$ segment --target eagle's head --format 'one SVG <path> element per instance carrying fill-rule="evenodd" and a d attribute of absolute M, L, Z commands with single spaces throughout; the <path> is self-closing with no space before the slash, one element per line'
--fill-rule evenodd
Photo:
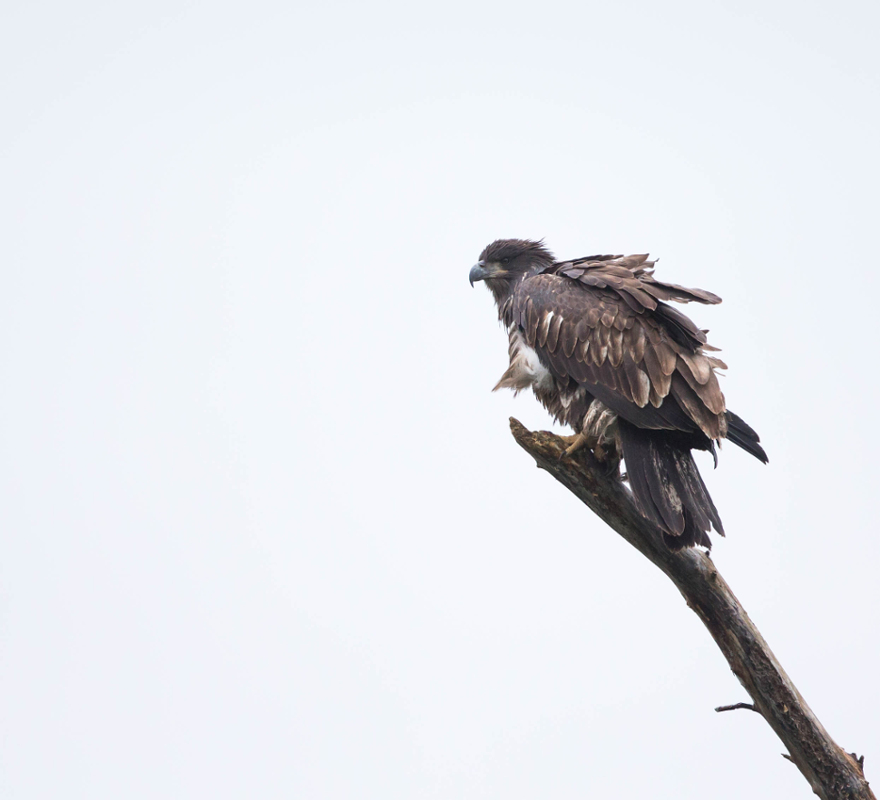
<path fill-rule="evenodd" d="M 518 239 L 506 239 L 493 241 L 481 253 L 478 263 L 471 268 L 469 278 L 471 285 L 478 281 L 485 281 L 499 304 L 521 279 L 536 274 L 553 263 L 554 257 L 541 241 Z"/>

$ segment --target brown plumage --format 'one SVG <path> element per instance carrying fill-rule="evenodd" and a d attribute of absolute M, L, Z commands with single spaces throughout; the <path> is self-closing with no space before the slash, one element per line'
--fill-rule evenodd
<path fill-rule="evenodd" d="M 715 452 L 714 443 L 726 437 L 766 463 L 757 434 L 727 408 L 714 370 L 727 366 L 706 351 L 714 351 L 702 330 L 667 302 L 718 304 L 721 298 L 709 292 L 659 281 L 653 277 L 654 262 L 645 255 L 600 255 L 557 263 L 541 243 L 524 240 L 498 240 L 487 247 L 471 273 L 471 282 L 485 280 L 495 298 L 510 338 L 510 366 L 495 387 L 520 390 L 529 386 L 556 419 L 576 430 L 571 452 L 586 443 L 603 459 L 625 460 L 634 499 L 643 515 L 657 523 L 672 549 L 695 544 L 711 546 L 707 533 L 712 526 L 723 535 L 723 526 L 689 452 L 694 448 Z"/>

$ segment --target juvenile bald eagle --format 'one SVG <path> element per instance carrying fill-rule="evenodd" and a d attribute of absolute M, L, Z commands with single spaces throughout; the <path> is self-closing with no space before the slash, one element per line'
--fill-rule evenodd
<path fill-rule="evenodd" d="M 652 277 L 654 263 L 645 255 L 596 255 L 558 263 L 541 242 L 515 239 L 495 241 L 484 249 L 469 276 L 470 282 L 484 281 L 496 300 L 499 316 L 508 330 L 510 365 L 495 387 L 519 391 L 529 387 L 556 420 L 572 428 L 567 455 L 585 446 L 616 470 L 622 457 L 638 511 L 661 529 L 666 544 L 674 550 L 695 545 L 710 547 L 709 528 L 724 536 L 722 523 L 690 453 L 694 449 L 710 451 L 718 464 L 714 443 L 727 438 L 766 464 L 767 457 L 754 430 L 727 408 L 714 371 L 727 365 L 711 355 L 705 332 L 666 301 L 718 304 L 722 299 L 709 292 L 661 282 Z"/>

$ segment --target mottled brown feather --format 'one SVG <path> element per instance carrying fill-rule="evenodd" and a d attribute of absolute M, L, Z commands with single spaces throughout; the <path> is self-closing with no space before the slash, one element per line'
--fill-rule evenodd
<path fill-rule="evenodd" d="M 654 349 L 660 364 L 661 369 L 664 375 L 671 375 L 675 370 L 677 362 L 677 354 L 669 342 L 662 340 L 655 345 Z"/>
<path fill-rule="evenodd" d="M 671 383 L 671 374 L 666 374 L 661 367 L 659 358 L 655 349 L 649 346 L 645 351 L 643 361 L 653 388 L 658 397 L 662 399 L 668 395 Z"/>
<path fill-rule="evenodd" d="M 578 338 L 576 334 L 576 325 L 568 323 L 560 327 L 559 342 L 563 352 L 567 358 L 571 357 L 578 342 Z"/>
<path fill-rule="evenodd" d="M 546 346 L 549 329 L 552 319 L 549 310 L 543 313 L 538 325 L 536 339 L 537 343 L 541 348 Z"/>
<path fill-rule="evenodd" d="M 610 328 L 614 323 L 617 312 L 617 306 L 612 304 L 607 304 L 600 319 L 601 322 L 605 327 Z"/>
<path fill-rule="evenodd" d="M 713 375 L 712 366 L 707 358 L 701 354 L 692 354 L 682 349 L 679 353 L 679 356 L 684 362 L 698 384 L 706 384 Z M 680 364 L 678 369 L 681 370 Z"/>
<path fill-rule="evenodd" d="M 647 338 L 642 324 L 632 326 L 632 332 L 627 338 L 627 344 L 632 360 L 636 363 L 640 363 L 643 359 L 647 342 Z"/>
<path fill-rule="evenodd" d="M 722 437 L 722 422 L 724 418 L 712 413 L 694 392 L 680 373 L 672 375 L 671 394 L 688 414 L 691 418 L 710 439 L 718 439 Z"/>
<path fill-rule="evenodd" d="M 676 375 L 680 374 L 710 412 L 714 414 L 723 414 L 725 407 L 724 398 L 717 381 L 713 373 L 710 380 L 703 384 L 699 383 L 692 374 L 690 369 L 684 364 L 680 356 Z"/>
<path fill-rule="evenodd" d="M 563 319 L 557 312 L 553 317 L 550 323 L 547 338 L 546 345 L 551 352 L 555 352 L 559 336 L 560 329 L 563 323 Z"/>
<path fill-rule="evenodd" d="M 609 331 L 608 336 L 609 341 L 608 358 L 613 367 L 620 367 L 623 359 L 623 331 L 615 328 Z"/>
<path fill-rule="evenodd" d="M 626 353 L 623 360 L 624 371 L 629 384 L 629 398 L 641 408 L 645 406 L 649 400 L 651 386 L 649 377 L 646 372 L 639 368 L 629 353 Z"/>

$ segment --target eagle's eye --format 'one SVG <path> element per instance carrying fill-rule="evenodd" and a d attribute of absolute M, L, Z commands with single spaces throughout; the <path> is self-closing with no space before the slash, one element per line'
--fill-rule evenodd
<path fill-rule="evenodd" d="M 509 257 L 505 257 L 501 259 L 501 263 L 502 265 L 506 265 L 510 262 L 510 258 Z"/>

